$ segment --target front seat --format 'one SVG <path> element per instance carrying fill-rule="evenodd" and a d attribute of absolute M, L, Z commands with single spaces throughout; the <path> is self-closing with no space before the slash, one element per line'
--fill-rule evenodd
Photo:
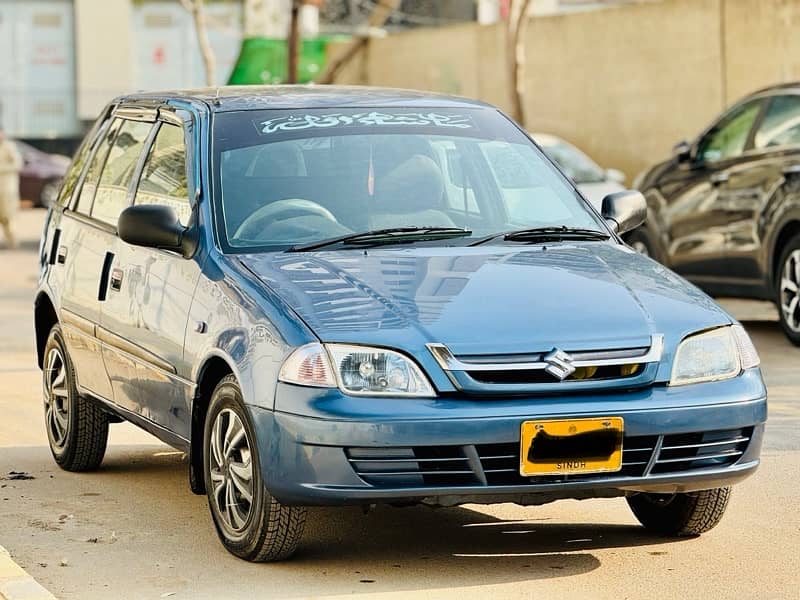
<path fill-rule="evenodd" d="M 455 227 L 454 223 L 443 211 L 443 201 L 444 183 L 441 170 L 433 159 L 425 155 L 415 154 L 390 171 L 382 178 L 375 181 L 375 203 L 371 211 L 370 224 L 375 229 L 409 226 L 440 226 Z"/>

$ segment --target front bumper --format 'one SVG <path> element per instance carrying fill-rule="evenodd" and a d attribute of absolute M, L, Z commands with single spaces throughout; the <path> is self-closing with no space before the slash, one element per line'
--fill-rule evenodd
<path fill-rule="evenodd" d="M 540 504 L 563 498 L 613 497 L 633 492 L 686 492 L 732 485 L 752 474 L 758 465 L 767 411 L 766 391 L 757 368 L 731 380 L 676 388 L 658 387 L 616 394 L 494 399 L 439 398 L 430 400 L 352 398 L 335 391 L 279 385 L 275 411 L 249 406 L 257 437 L 261 467 L 268 489 L 282 503 L 294 505 L 320 505 L 423 502 L 438 505 L 505 502 Z M 592 416 L 622 416 L 625 422 L 624 463 L 622 472 L 591 475 L 529 478 L 513 473 L 522 421 L 541 418 L 577 418 Z"/>

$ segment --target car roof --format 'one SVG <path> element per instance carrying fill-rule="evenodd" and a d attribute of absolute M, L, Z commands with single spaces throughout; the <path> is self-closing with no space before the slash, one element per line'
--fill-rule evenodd
<path fill-rule="evenodd" d="M 768 86 L 760 89 L 748 95 L 748 97 L 775 92 L 783 92 L 787 91 L 800 92 L 800 81 L 794 81 Z"/>
<path fill-rule="evenodd" d="M 484 102 L 453 96 L 420 91 L 362 86 L 292 85 L 267 85 L 263 86 L 224 86 L 193 89 L 135 93 L 116 98 L 118 103 L 151 103 L 173 99 L 198 100 L 208 105 L 213 112 L 220 112 L 246 110 L 312 108 L 370 107 L 408 107 L 431 108 L 456 107 L 491 107 Z"/>

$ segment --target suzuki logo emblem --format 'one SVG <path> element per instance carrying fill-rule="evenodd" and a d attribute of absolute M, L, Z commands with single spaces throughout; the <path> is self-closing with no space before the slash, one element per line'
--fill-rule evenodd
<path fill-rule="evenodd" d="M 543 360 L 547 365 L 544 370 L 560 380 L 563 380 L 570 375 L 575 372 L 576 368 L 573 364 L 573 360 L 571 356 L 558 348 L 554 348 L 552 351 L 545 355 Z"/>

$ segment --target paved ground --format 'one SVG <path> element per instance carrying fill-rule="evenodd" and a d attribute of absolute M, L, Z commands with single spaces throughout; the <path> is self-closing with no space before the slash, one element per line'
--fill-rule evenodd
<path fill-rule="evenodd" d="M 22 215 L 23 247 L 16 252 L 0 251 L 0 477 L 17 470 L 31 474 L 36 479 L 0 481 L 0 542 L 27 571 L 59 598 L 262 598 L 335 597 L 354 594 L 364 598 L 560 598 L 796 598 L 800 584 L 800 521 L 797 496 L 800 477 L 800 351 L 782 338 L 770 305 L 738 302 L 725 303 L 747 325 L 761 354 L 772 400 L 763 463 L 757 475 L 736 488 L 727 516 L 715 530 L 697 540 L 665 541 L 649 537 L 636 525 L 623 500 L 569 501 L 532 509 L 506 505 L 435 510 L 422 508 L 378 509 L 366 516 L 354 509 L 313 510 L 304 542 L 294 562 L 269 565 L 250 565 L 227 554 L 216 540 L 204 498 L 189 493 L 184 457 L 129 425 L 113 425 L 109 452 L 100 472 L 80 475 L 61 472 L 50 459 L 42 422 L 38 372 L 32 359 L 31 292 L 35 284 L 35 250 L 42 212 L 28 210 Z"/>

